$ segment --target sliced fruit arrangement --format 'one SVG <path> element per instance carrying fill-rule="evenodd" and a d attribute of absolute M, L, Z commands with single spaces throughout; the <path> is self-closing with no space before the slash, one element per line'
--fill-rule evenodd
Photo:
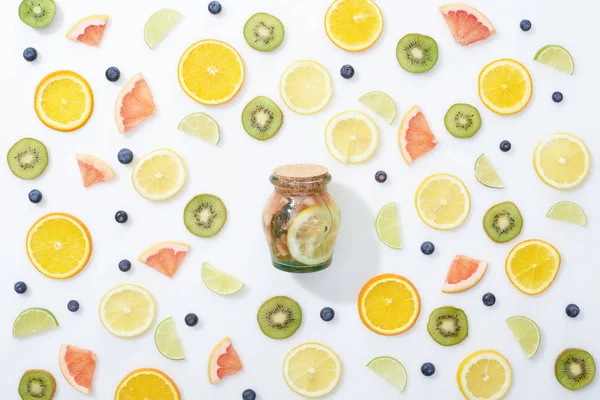
<path fill-rule="evenodd" d="M 290 337 L 298 330 L 302 322 L 302 312 L 298 303 L 294 300 L 285 296 L 277 296 L 269 299 L 261 305 L 257 313 L 257 320 L 260 330 L 268 337 L 274 339 L 284 339 Z"/>
<path fill-rule="evenodd" d="M 187 95 L 198 103 L 209 105 L 217 105 L 225 103 L 234 98 L 243 85 L 245 76 L 245 69 L 243 61 L 238 52 L 230 45 L 222 41 L 209 39 L 199 41 L 191 45 L 184 53 L 180 59 L 178 67 L 178 78 L 180 86 Z"/>
<path fill-rule="evenodd" d="M 381 242 L 390 247 L 396 249 L 401 249 L 402 247 L 397 207 L 395 201 L 394 203 L 390 203 L 381 208 L 377 216 L 375 225 L 376 227 L 377 234 Z"/>
<path fill-rule="evenodd" d="M 402 363 L 392 357 L 386 356 L 373 358 L 367 365 L 368 368 L 380 377 L 393 386 L 399 391 L 402 392 L 405 390 L 407 382 L 407 373 Z"/>
<path fill-rule="evenodd" d="M 579 225 L 584 227 L 586 224 L 586 216 L 582 208 L 578 204 L 568 201 L 560 201 L 552 206 L 546 215 L 546 217 L 557 220 Z"/>
<path fill-rule="evenodd" d="M 456 42 L 461 45 L 464 46 L 486 39 L 495 33 L 495 29 L 489 20 L 479 11 L 465 4 L 448 4 L 440 7 L 440 10 Z"/>
<path fill-rule="evenodd" d="M 403 159 L 409 164 L 428 153 L 435 148 L 438 142 L 435 136 L 431 130 L 427 121 L 424 115 L 419 107 L 415 105 L 406 113 L 398 131 L 398 143 Z"/>
<path fill-rule="evenodd" d="M 58 327 L 59 323 L 53 313 L 46 309 L 40 308 L 29 308 L 20 313 L 14 321 L 12 333 L 14 338 L 16 339 L 25 337 L 44 332 L 51 329 Z"/>
<path fill-rule="evenodd" d="M 485 186 L 492 188 L 496 188 L 500 189 L 505 187 L 504 183 L 496 171 L 491 162 L 485 155 L 486 154 L 481 154 L 477 159 L 475 163 L 474 168 L 475 176 L 478 181 Z"/>
<path fill-rule="evenodd" d="M 26 248 L 29 259 L 34 267 L 45 276 L 55 279 L 64 279 L 72 277 L 79 273 L 87 264 L 92 252 L 92 239 L 86 226 L 79 220 L 72 215 L 61 213 L 51 213 L 41 218 L 29 229 L 26 239 Z"/>
<path fill-rule="evenodd" d="M 478 78 L 479 96 L 484 105 L 493 112 L 503 115 L 515 114 L 523 110 L 527 105 L 531 98 L 533 90 L 533 86 L 530 74 L 526 67 L 514 60 L 510 59 L 500 59 L 490 63 L 483 68 Z"/>
<path fill-rule="evenodd" d="M 379 142 L 379 131 L 373 120 L 364 113 L 357 111 L 348 111 L 337 114 L 329 122 L 325 130 L 325 140 L 329 152 L 337 161 L 348 164 L 362 163 L 370 159 L 374 154 L 377 149 Z"/>
<path fill-rule="evenodd" d="M 555 377 L 560 384 L 567 389 L 572 390 L 579 390 L 587 386 L 593 382 L 596 372 L 596 366 L 593 356 L 585 350 L 574 348 L 569 348 L 560 353 L 555 362 Z"/>
<path fill-rule="evenodd" d="M 381 34 L 383 29 L 383 16 L 379 8 L 375 2 L 371 0 L 336 0 L 329 7 L 325 16 L 325 28 L 327 36 L 335 45 L 344 50 L 356 52 L 365 50 L 370 47 L 377 41 Z"/>
<path fill-rule="evenodd" d="M 96 366 L 96 354 L 89 350 L 69 345 L 62 345 L 60 349 L 59 360 L 60 368 L 63 375 L 70 385 L 77 390 L 87 395 L 91 394 Z"/>
<path fill-rule="evenodd" d="M 483 221 L 483 226 L 484 230 L 490 239 L 498 243 L 505 243 L 514 239 L 520 234 L 524 223 L 523 218 L 517 206 L 511 202 L 502 202 L 491 207 L 484 216 Z"/>
<path fill-rule="evenodd" d="M 91 116 L 94 106 L 94 97 L 91 89 L 87 81 L 80 75 L 72 71 L 65 70 L 61 70 L 49 74 L 42 79 L 36 89 L 34 97 L 34 103 L 35 111 L 38 117 L 43 124 L 52 129 L 60 131 L 68 132 L 76 130 L 85 125 Z"/>
<path fill-rule="evenodd" d="M 229 338 L 226 337 L 218 343 L 213 349 L 210 355 L 208 363 L 208 375 L 210 384 L 214 384 L 227 377 L 235 374 L 241 371 L 243 367 L 240 359 Z"/>
<path fill-rule="evenodd" d="M 457 293 L 465 291 L 477 284 L 483 277 L 487 269 L 488 262 L 473 259 L 463 255 L 457 255 L 454 258 L 447 274 L 445 282 L 442 286 L 442 292 L 447 293 Z"/>
<path fill-rule="evenodd" d="M 50 24 L 53 20 L 56 14 L 56 6 L 54 0 L 24 0 L 20 3 L 19 10 L 19 16 L 22 22 L 31 27 L 36 28 L 42 28 Z"/>
<path fill-rule="evenodd" d="M 183 132 L 197 137 L 215 145 L 219 143 L 220 137 L 219 127 L 216 121 L 208 115 L 201 112 L 197 112 L 186 116 L 179 124 L 178 129 Z"/>
<path fill-rule="evenodd" d="M 199 237 L 207 238 L 212 237 L 218 234 L 226 223 L 227 217 L 227 210 L 223 202 L 219 197 L 209 194 L 202 194 L 194 197 L 188 202 L 184 210 L 184 223 L 187 229 L 193 234 Z"/>
<path fill-rule="evenodd" d="M 99 313 L 102 324 L 108 332 L 118 337 L 129 338 L 141 335 L 149 329 L 155 319 L 156 308 L 153 296 L 144 288 L 140 286 L 131 284 L 124 284 L 110 289 L 103 297 L 100 302 L 99 309 Z"/>
<path fill-rule="evenodd" d="M 181 400 L 181 395 L 174 381 L 167 375 L 163 372 L 152 368 L 145 368 L 135 370 L 128 374 L 120 383 L 115 392 L 114 400 L 145 400 L 149 399 L 172 400 Z"/>
<path fill-rule="evenodd" d="M 266 52 L 273 51 L 281 45 L 285 36 L 285 30 L 282 22 L 276 17 L 267 13 L 261 12 L 255 14 L 248 19 L 243 28 L 244 37 L 249 46 L 256 50 Z"/>
<path fill-rule="evenodd" d="M 185 358 L 185 354 L 177 333 L 175 323 L 172 317 L 169 317 L 159 323 L 156 329 L 154 338 L 157 348 L 162 355 L 171 360 L 182 360 Z"/>
<path fill-rule="evenodd" d="M 148 18 L 144 27 L 144 38 L 147 45 L 152 49 L 154 49 L 161 42 L 180 20 L 182 16 L 178 11 L 171 9 L 165 8 L 157 11 Z"/>
<path fill-rule="evenodd" d="M 176 195 L 183 187 L 185 183 L 187 174 L 185 165 L 182 159 L 175 151 L 168 149 L 157 149 L 145 155 L 137 161 L 132 171 L 132 180 L 135 190 L 143 197 L 149 200 L 158 201 L 164 201 Z"/>
<path fill-rule="evenodd" d="M 482 122 L 479 112 L 476 108 L 468 104 L 459 103 L 451 106 L 447 112 L 444 119 L 445 127 L 452 136 L 459 138 L 469 138 L 475 135 L 480 130 Z"/>
<path fill-rule="evenodd" d="M 98 47 L 102 41 L 107 23 L 109 19 L 109 15 L 91 15 L 81 19 L 76 23 L 75 23 L 66 35 L 67 38 L 91 46 Z"/>
<path fill-rule="evenodd" d="M 290 350 L 286 356 L 283 363 L 283 373 L 284 379 L 289 388 L 296 393 L 302 396 L 310 398 L 320 398 L 334 391 L 341 379 L 342 369 L 341 361 L 335 352 L 327 346 L 318 343 L 308 342 L 299 345 Z"/>
<path fill-rule="evenodd" d="M 283 124 L 284 118 L 283 113 L 276 103 L 267 97 L 263 96 L 258 96 L 249 102 L 243 110 L 242 115 L 242 125 L 245 131 L 252 137 L 258 140 L 268 140 L 275 136 Z"/>
<path fill-rule="evenodd" d="M 325 67 L 315 61 L 305 60 L 301 60 L 293 63 L 284 71 L 280 79 L 280 94 L 286 106 L 296 113 L 303 114 L 313 114 L 322 110 L 329 104 L 333 93 L 331 76 Z"/>
<path fill-rule="evenodd" d="M 388 124 L 392 124 L 396 117 L 397 111 L 395 102 L 389 95 L 381 91 L 371 91 L 361 96 L 358 100 L 376 114 L 385 120 Z"/>
<path fill-rule="evenodd" d="M 11 171 L 16 177 L 27 180 L 35 178 L 42 174 L 48 165 L 49 159 L 47 148 L 42 142 L 32 138 L 23 138 L 16 142 L 9 150 L 7 154 L 7 159 L 8 165 Z"/>
<path fill-rule="evenodd" d="M 457 379 L 459 388 L 464 397 L 468 400 L 474 400 L 489 399 L 500 400 L 504 398 L 509 391 L 512 381 L 512 369 L 508 360 L 501 354 L 493 350 L 481 350 L 473 353 L 464 359 L 459 366 L 457 373 Z"/>
<path fill-rule="evenodd" d="M 115 103 L 115 117 L 119 131 L 122 134 L 130 131 L 147 119 L 156 113 L 156 107 L 151 90 L 141 73 L 138 73 L 128 81 L 121 91 Z"/>
<path fill-rule="evenodd" d="M 572 57 L 568 50 L 562 46 L 554 44 L 550 44 L 541 48 L 534 56 L 534 60 L 558 70 L 572 75 L 574 71 L 574 62 Z"/>
<path fill-rule="evenodd" d="M 535 170 L 538 176 L 543 182 L 552 187 L 564 190 L 573 188 L 578 186 L 584 182 L 591 168 L 591 157 L 588 148 L 582 140 L 574 135 L 566 133 L 556 133 L 551 136 L 539 142 L 534 151 L 533 161 Z"/>
<path fill-rule="evenodd" d="M 438 47 L 437 43 L 432 37 L 416 33 L 410 33 L 401 38 L 397 43 L 396 52 L 396 56 L 400 66 L 406 71 L 412 73 L 424 73 L 432 69 L 436 64 L 438 60 Z"/>
<path fill-rule="evenodd" d="M 75 154 L 83 182 L 84 187 L 87 188 L 96 184 L 110 180 L 116 175 L 107 163 L 97 157 L 85 154 Z"/>
<path fill-rule="evenodd" d="M 454 346 L 464 341 L 468 336 L 468 320 L 466 315 L 462 309 L 449 306 L 436 308 L 430 315 L 427 327 L 428 333 L 434 341 L 443 346 Z"/>
<path fill-rule="evenodd" d="M 536 295 L 540 294 L 549 288 L 558 273 L 561 262 L 561 257 L 559 252 L 550 244 L 544 241 L 536 239 L 532 239 L 517 244 L 508 254 L 505 265 L 505 270 L 507 275 L 513 286 L 523 293 L 530 295 Z"/>
<path fill-rule="evenodd" d="M 28 370 L 24 372 L 19 384 L 18 392 L 22 400 L 34 400 L 38 399 L 45 400 L 52 400 L 56 392 L 56 381 L 53 375 L 49 372 L 45 370 Z"/>
<path fill-rule="evenodd" d="M 470 194 L 462 181 L 458 178 L 452 175 L 444 173 L 439 173 L 427 177 L 420 185 L 417 190 L 415 198 L 415 202 L 418 214 L 422 221 L 434 229 L 444 230 L 448 230 L 456 228 L 462 224 L 466 219 L 470 210 Z"/>
<path fill-rule="evenodd" d="M 208 289 L 215 293 L 222 295 L 228 295 L 236 293 L 242 289 L 244 283 L 238 279 L 217 269 L 208 263 L 204 261 L 201 271 L 201 275 L 204 283 Z"/>
<path fill-rule="evenodd" d="M 163 274 L 171 278 L 175 275 L 185 258 L 190 249 L 188 244 L 177 242 L 161 242 L 149 248 L 140 255 L 138 259 L 143 263 Z"/>
<path fill-rule="evenodd" d="M 536 353 L 539 347 L 541 340 L 541 333 L 539 328 L 533 320 L 523 316 L 515 316 L 507 319 L 506 321 L 515 338 L 519 343 L 527 358 L 532 358 Z"/>

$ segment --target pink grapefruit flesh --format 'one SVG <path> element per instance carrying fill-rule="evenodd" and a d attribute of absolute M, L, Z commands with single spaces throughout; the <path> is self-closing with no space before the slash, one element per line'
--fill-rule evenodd
<path fill-rule="evenodd" d="M 172 278 L 179 268 L 186 256 L 190 248 L 188 244 L 173 242 L 164 242 L 158 244 L 147 250 L 139 257 L 139 260 L 157 271 L 167 276 Z"/>
<path fill-rule="evenodd" d="M 96 365 L 96 356 L 92 351 L 69 345 L 62 345 L 60 351 L 59 359 L 61 372 L 70 385 L 79 391 L 85 394 L 90 394 L 92 390 L 92 386 Z"/>
<path fill-rule="evenodd" d="M 122 90 L 115 104 L 115 116 L 118 128 L 120 133 L 128 132 L 156 113 L 156 106 L 154 102 L 152 93 L 147 83 L 141 74 L 137 74 L 128 82 Z"/>
<path fill-rule="evenodd" d="M 109 17 L 108 15 L 92 15 L 78 21 L 69 31 L 66 36 L 68 39 L 75 40 L 90 46 L 98 47 L 103 39 L 104 33 Z"/>
<path fill-rule="evenodd" d="M 466 5 L 456 4 L 458 5 L 446 5 L 439 8 L 455 40 L 460 45 L 465 46 L 486 39 L 495 33 L 495 29 L 489 20 L 477 10 Z"/>
<path fill-rule="evenodd" d="M 442 292 L 449 293 L 455 293 L 462 292 L 472 287 L 481 280 L 487 269 L 487 262 L 476 260 L 463 255 L 457 255 L 454 258 L 447 274 L 446 280 L 442 287 Z"/>
<path fill-rule="evenodd" d="M 404 117 L 398 132 L 398 143 L 404 160 L 409 164 L 433 150 L 438 142 L 436 138 L 431 130 L 425 117 L 421 110 L 418 106 L 413 106 Z"/>
<path fill-rule="evenodd" d="M 242 363 L 229 338 L 227 337 L 220 342 L 215 347 L 212 352 L 209 359 L 209 366 L 208 370 L 209 380 L 211 384 L 215 384 L 224 378 L 235 374 L 243 369 Z"/>
<path fill-rule="evenodd" d="M 115 175 L 111 168 L 103 161 L 96 157 L 84 154 L 77 154 L 76 157 L 83 182 L 84 187 L 87 188 L 96 184 L 107 181 L 115 177 Z"/>

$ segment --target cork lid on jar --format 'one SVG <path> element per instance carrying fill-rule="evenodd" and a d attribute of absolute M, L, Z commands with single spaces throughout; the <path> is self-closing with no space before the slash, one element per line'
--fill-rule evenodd
<path fill-rule="evenodd" d="M 282 182 L 312 182 L 320 180 L 328 175 L 328 169 L 324 166 L 313 164 L 291 164 L 278 167 L 273 170 L 273 175 Z"/>

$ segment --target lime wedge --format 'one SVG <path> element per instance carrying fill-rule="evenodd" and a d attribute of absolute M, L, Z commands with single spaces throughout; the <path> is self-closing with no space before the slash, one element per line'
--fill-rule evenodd
<path fill-rule="evenodd" d="M 178 23 L 182 16 L 180 13 L 174 10 L 165 8 L 158 11 L 151 15 L 147 21 L 144 28 L 144 38 L 147 45 L 152 49 L 156 47 L 164 38 L 173 27 Z"/>
<path fill-rule="evenodd" d="M 527 317 L 521 316 L 515 316 L 506 320 L 506 321 L 514 336 L 517 339 L 527 358 L 532 358 L 536 353 L 541 341 L 541 333 L 536 323 Z"/>
<path fill-rule="evenodd" d="M 578 204 L 568 201 L 560 201 L 551 207 L 547 214 L 546 213 L 546 217 L 557 220 L 571 223 L 576 224 L 582 226 L 586 226 L 586 218 L 585 214 L 583 210 Z"/>
<path fill-rule="evenodd" d="M 400 236 L 399 221 L 396 203 L 390 203 L 381 208 L 376 219 L 376 228 L 379 239 L 388 246 L 395 249 L 401 249 L 402 245 Z"/>
<path fill-rule="evenodd" d="M 401 392 L 403 392 L 407 383 L 407 375 L 404 366 L 397 360 L 388 356 L 383 356 L 381 357 L 377 357 L 370 361 L 367 365 L 372 371 L 392 385 Z"/>
<path fill-rule="evenodd" d="M 373 91 L 365 94 L 360 97 L 359 101 L 371 110 L 377 115 L 381 117 L 389 124 L 393 122 L 396 116 L 396 106 L 394 100 L 387 94 L 383 92 L 379 91 Z"/>
<path fill-rule="evenodd" d="M 504 184 L 502 180 L 499 176 L 491 163 L 487 157 L 483 154 L 478 157 L 475 163 L 474 169 L 476 178 L 480 183 L 488 187 L 493 188 L 505 188 Z"/>
<path fill-rule="evenodd" d="M 215 120 L 206 114 L 201 112 L 194 113 L 187 116 L 180 122 L 178 129 L 183 132 L 200 138 L 210 143 L 215 144 L 219 143 L 220 137 L 219 128 Z"/>
<path fill-rule="evenodd" d="M 155 343 L 160 353 L 167 358 L 173 360 L 183 360 L 185 357 L 184 351 L 178 337 L 175 324 L 172 318 L 170 317 L 160 322 L 155 331 Z"/>
<path fill-rule="evenodd" d="M 203 281 L 207 288 L 215 293 L 223 295 L 229 295 L 238 292 L 243 287 L 244 283 L 236 278 L 218 270 L 206 262 L 202 265 L 201 273 Z"/>
<path fill-rule="evenodd" d="M 13 338 L 20 338 L 32 335 L 43 332 L 56 327 L 59 325 L 57 320 L 53 314 L 46 309 L 40 308 L 30 308 L 25 310 L 20 314 L 17 317 L 13 325 Z"/>
<path fill-rule="evenodd" d="M 574 62 L 572 57 L 568 50 L 559 45 L 550 44 L 543 47 L 539 50 L 534 57 L 534 60 L 554 68 L 558 70 L 572 75 L 574 71 Z"/>

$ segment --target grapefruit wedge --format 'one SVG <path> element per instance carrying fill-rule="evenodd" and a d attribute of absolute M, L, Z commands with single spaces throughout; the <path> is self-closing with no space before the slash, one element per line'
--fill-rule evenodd
<path fill-rule="evenodd" d="M 486 39 L 495 33 L 495 29 L 489 20 L 481 13 L 477 10 L 464 4 L 453 4 L 449 5 L 444 5 L 439 8 L 455 40 L 460 45 L 465 46 Z"/>
<path fill-rule="evenodd" d="M 188 253 L 190 246 L 186 244 L 177 242 L 162 242 L 151 247 L 139 256 L 139 261 L 140 261 L 161 273 L 172 278 L 175 274 Z"/>
<path fill-rule="evenodd" d="M 142 74 L 138 73 L 124 87 L 118 97 L 115 106 L 115 117 L 120 134 L 131 130 L 148 118 L 156 113 L 156 106 L 153 99 L 152 93 Z"/>
<path fill-rule="evenodd" d="M 447 293 L 457 293 L 465 291 L 471 288 L 481 280 L 487 269 L 487 262 L 476 260 L 463 255 L 457 255 L 454 258 L 447 274 L 446 280 L 442 287 L 442 292 Z"/>
<path fill-rule="evenodd" d="M 59 360 L 61 372 L 67 381 L 73 388 L 87 395 L 91 394 L 96 364 L 96 356 L 92 351 L 69 345 L 62 345 L 60 351 Z"/>
<path fill-rule="evenodd" d="M 70 29 L 66 35 L 67 38 L 76 41 L 78 41 L 87 45 L 98 47 L 102 40 L 109 17 L 108 15 L 91 15 L 80 20 Z"/>
<path fill-rule="evenodd" d="M 87 188 L 96 184 L 107 181 L 115 177 L 115 175 L 113 171 L 105 162 L 98 158 L 87 154 L 77 154 L 76 157 L 83 182 L 84 187 Z"/>
<path fill-rule="evenodd" d="M 407 112 L 403 119 L 398 132 L 398 142 L 401 153 L 407 164 L 410 164 L 417 159 L 423 156 L 435 148 L 438 142 L 428 125 L 427 121 L 420 108 L 415 105 Z"/>
<path fill-rule="evenodd" d="M 208 372 L 209 381 L 211 384 L 215 384 L 224 378 L 235 374 L 243 369 L 242 363 L 229 338 L 225 337 L 222 341 L 218 343 L 212 351 L 209 359 Z"/>

